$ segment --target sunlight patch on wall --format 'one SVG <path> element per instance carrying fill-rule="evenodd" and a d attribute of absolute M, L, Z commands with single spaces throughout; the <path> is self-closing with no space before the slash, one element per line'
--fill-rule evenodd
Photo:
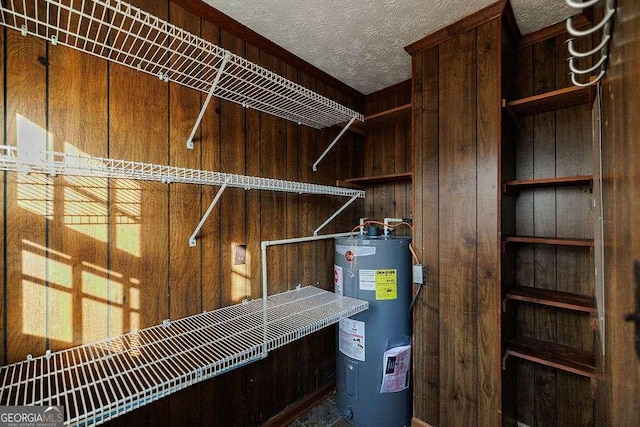
<path fill-rule="evenodd" d="M 111 305 L 109 307 L 109 312 L 108 316 L 109 320 L 109 336 L 112 337 L 121 335 L 126 332 L 124 330 L 124 325 L 123 310 L 122 308 Z"/>
<path fill-rule="evenodd" d="M 63 262 L 52 259 L 51 254 L 49 254 L 49 258 L 47 258 L 48 268 L 48 278 L 50 283 L 68 288 L 72 288 L 73 284 L 73 271 L 72 266 Z"/>
<path fill-rule="evenodd" d="M 47 259 L 45 256 L 37 254 L 27 250 L 23 250 L 21 258 L 22 258 L 22 270 L 23 276 L 27 276 L 34 279 L 38 279 L 45 283 L 47 279 Z"/>
<path fill-rule="evenodd" d="M 64 222 L 65 226 L 96 240 L 104 243 L 108 242 L 108 180 L 104 178 L 73 176 L 64 176 Z M 80 156 L 89 154 L 64 141 L 64 152 Z"/>
<path fill-rule="evenodd" d="M 240 245 L 238 242 L 232 242 L 230 246 L 230 255 L 229 264 L 232 268 L 231 281 L 231 292 L 232 302 L 235 303 L 239 302 L 248 297 L 247 280 L 248 277 L 247 272 L 247 266 L 250 265 L 250 255 L 248 251 L 245 254 L 245 263 L 236 265 L 235 262 L 235 248 Z"/>
<path fill-rule="evenodd" d="M 43 217 L 51 218 L 53 214 L 53 209 L 51 180 L 46 176 L 42 174 L 33 174 L 17 173 L 17 186 L 18 206 Z M 46 150 L 50 146 L 51 136 L 41 127 L 20 114 L 17 114 L 17 145 L 20 156 L 26 156 L 37 161 L 42 159 L 42 151 Z"/>
<path fill-rule="evenodd" d="M 82 277 L 82 290 L 83 294 L 108 302 L 114 302 L 118 304 L 122 304 L 123 285 L 120 283 L 112 280 L 110 281 L 105 277 L 97 275 L 91 272 L 83 271 L 81 275 Z"/>
<path fill-rule="evenodd" d="M 139 258 L 141 254 L 141 228 L 140 224 L 141 208 L 141 188 L 135 181 L 127 180 L 114 180 L 113 202 L 112 206 L 115 219 L 115 243 L 117 248 Z"/>
<path fill-rule="evenodd" d="M 138 289 L 134 288 L 130 288 L 129 293 L 129 307 L 133 310 L 139 310 L 140 308 L 140 292 Z"/>
<path fill-rule="evenodd" d="M 82 339 L 83 343 L 89 343 L 101 340 L 108 337 L 108 308 L 106 303 L 86 298 L 82 298 Z"/>
<path fill-rule="evenodd" d="M 17 146 L 21 156 L 29 156 L 32 160 L 42 159 L 42 151 L 48 150 L 52 145 L 52 135 L 48 133 L 45 129 L 30 120 L 21 114 L 16 114 L 17 122 Z"/>
<path fill-rule="evenodd" d="M 40 216 L 50 219 L 53 217 L 53 186 L 50 178 L 42 174 L 33 174 L 17 173 L 17 202 L 19 207 Z"/>
<path fill-rule="evenodd" d="M 22 279 L 22 314 L 23 334 L 46 338 L 47 311 L 46 302 L 46 287 L 26 279 Z"/>
<path fill-rule="evenodd" d="M 102 183 L 95 183 L 92 181 L 107 181 L 96 179 L 78 179 L 65 179 L 64 198 L 64 220 L 65 226 L 91 238 L 104 243 L 108 242 L 108 212 L 106 200 L 106 182 Z M 100 195 L 91 194 L 88 186 L 86 190 L 81 186 L 90 183 L 94 186 L 93 190 L 103 190 L 103 200 L 99 200 Z"/>
<path fill-rule="evenodd" d="M 74 311 L 72 297 L 71 293 L 67 291 L 48 287 L 48 336 L 50 339 L 72 343 L 73 341 L 73 317 Z"/>

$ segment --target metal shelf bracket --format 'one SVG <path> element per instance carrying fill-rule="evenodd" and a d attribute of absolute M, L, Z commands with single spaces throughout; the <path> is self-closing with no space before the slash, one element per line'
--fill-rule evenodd
<path fill-rule="evenodd" d="M 344 127 L 334 139 L 332 143 L 330 144 L 329 145 L 312 166 L 313 171 L 317 171 L 317 166 L 320 162 L 327 154 L 333 147 L 347 130 L 353 123 L 356 119 L 358 117 L 354 116 Z"/>
<path fill-rule="evenodd" d="M 353 196 L 335 212 L 328 218 L 317 228 L 314 231 L 313 236 L 317 236 L 319 231 L 323 228 L 330 222 L 345 209 L 359 197 L 357 196 Z"/>
<path fill-rule="evenodd" d="M 213 82 L 203 105 L 197 118 L 193 128 L 189 137 L 186 143 L 186 147 L 189 149 L 193 149 L 194 147 L 193 139 L 201 122 L 205 112 L 218 85 L 218 83 L 226 65 L 229 61 L 230 57 L 229 53 L 225 53 L 221 64 L 216 74 L 215 78 Z"/>
<path fill-rule="evenodd" d="M 194 248 L 197 244 L 196 241 L 196 237 L 200 231 L 204 223 L 205 222 L 215 206 L 222 195 L 227 186 L 226 181 L 219 189 L 214 198 L 205 212 L 202 218 L 196 227 L 196 228 L 192 234 L 189 239 L 189 246 Z"/>

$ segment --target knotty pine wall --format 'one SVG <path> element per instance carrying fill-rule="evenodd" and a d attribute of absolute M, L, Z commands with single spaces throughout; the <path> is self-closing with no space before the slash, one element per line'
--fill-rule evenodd
<path fill-rule="evenodd" d="M 0 222 L 3 228 L 0 253 L 3 274 L 0 292 L 0 360 L 3 364 L 93 341 L 238 302 L 260 297 L 259 241 L 308 235 L 345 200 L 328 197 L 227 189 L 203 229 L 196 248 L 188 247 L 189 237 L 218 188 L 124 180 L 60 176 L 53 177 L 3 172 L 0 182 Z M 0 32 L 0 89 L 3 143 L 11 145 L 35 144 L 59 151 L 226 172 L 334 185 L 337 180 L 362 173 L 352 169 L 354 151 L 362 150 L 362 137 L 348 134 L 312 173 L 311 165 L 340 129 L 313 130 L 214 98 L 205 115 L 192 152 L 184 147 L 205 95 L 90 56 L 3 28 Z M 333 381 L 334 341 L 332 327 L 272 353 L 266 360 L 212 379 L 114 420 L 112 425 L 257 425 L 297 400 Z M 342 103 L 361 110 L 362 100 L 336 89 L 168 1 L 135 0 L 137 6 Z M 332 290 L 333 245 L 329 241 L 268 249 L 270 294 L 291 289 L 301 282 Z M 354 206 L 337 218 L 324 232 L 349 230 L 361 215 Z M 247 264 L 233 265 L 234 245 L 247 245 Z"/>
<path fill-rule="evenodd" d="M 427 280 L 421 297 L 414 310 L 414 417 L 431 425 L 501 425 L 500 282 L 499 198 L 501 63 L 502 3 L 482 11 L 483 16 L 468 28 L 454 25 L 406 48 L 413 57 L 413 132 L 415 167 L 414 188 L 415 195 L 414 247 L 428 270 Z"/>

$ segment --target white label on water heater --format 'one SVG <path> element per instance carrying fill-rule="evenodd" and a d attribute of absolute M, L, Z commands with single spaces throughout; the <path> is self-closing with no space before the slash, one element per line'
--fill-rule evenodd
<path fill-rule="evenodd" d="M 341 266 L 335 265 L 334 266 L 334 290 L 335 294 L 343 296 L 343 270 Z"/>
<path fill-rule="evenodd" d="M 376 270 L 371 270 L 359 269 L 359 290 L 376 291 Z"/>
<path fill-rule="evenodd" d="M 365 322 L 348 319 L 344 319 L 339 321 L 339 350 L 348 357 L 361 361 L 365 361 Z"/>

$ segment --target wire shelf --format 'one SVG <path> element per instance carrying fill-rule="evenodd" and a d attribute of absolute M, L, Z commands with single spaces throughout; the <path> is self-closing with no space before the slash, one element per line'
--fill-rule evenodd
<path fill-rule="evenodd" d="M 168 183 L 183 183 L 219 186 L 226 183 L 228 187 L 274 191 L 302 194 L 314 194 L 364 198 L 366 193 L 361 190 L 323 185 L 233 174 L 130 161 L 73 154 L 51 151 L 34 152 L 19 150 L 16 146 L 0 146 L 0 170 L 5 170 L 35 173 L 44 173 L 52 175 L 69 175 L 111 178 L 120 178 L 153 181 Z"/>
<path fill-rule="evenodd" d="M 264 339 L 264 300 L 259 299 L 169 322 L 99 342 L 41 356 L 0 368 L 0 405 L 63 405 L 65 410 L 65 425 L 92 425 L 99 424 L 196 383 L 262 358 Z M 266 303 L 267 333 L 266 348 L 270 351 L 369 308 L 367 302 L 341 296 L 309 286 L 268 297 Z"/>
<path fill-rule="evenodd" d="M 228 59 L 215 90 L 215 96 L 289 120 L 315 128 L 321 128 L 347 122 L 354 117 L 361 121 L 365 120 L 361 114 L 356 112 L 184 30 L 127 3 L 117 0 L 0 0 L 0 23 L 10 28 L 48 40 L 53 44 L 65 46 L 154 75 L 164 81 L 177 83 L 204 92 L 210 91 L 218 71 L 226 58 Z"/>

